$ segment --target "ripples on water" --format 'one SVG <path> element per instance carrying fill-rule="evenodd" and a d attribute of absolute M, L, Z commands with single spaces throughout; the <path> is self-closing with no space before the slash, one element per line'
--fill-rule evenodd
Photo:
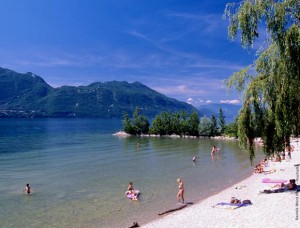
<path fill-rule="evenodd" d="M 196 202 L 247 176 L 252 169 L 249 164 L 248 155 L 241 152 L 236 141 L 217 141 L 205 139 L 155 138 L 143 138 L 135 137 L 119 138 L 111 135 L 123 128 L 120 119 L 48 119 L 32 120 L 0 119 L 0 227 L 125 227 L 131 225 L 133 220 L 141 223 L 157 218 L 157 214 L 176 205 L 177 184 L 176 180 L 179 176 L 183 178 L 186 190 L 185 197 L 187 202 Z M 133 181 L 135 188 L 140 189 L 142 193 L 139 202 L 133 202 L 124 197 L 129 181 Z M 221 148 L 221 154 L 215 156 L 215 160 L 211 160 L 210 151 L 213 144 Z M 21 193 L 25 183 L 31 183 L 33 194 L 29 197 Z M 196 163 L 192 162 L 192 156 L 198 156 Z M 136 146 L 139 141 L 140 149 Z"/>

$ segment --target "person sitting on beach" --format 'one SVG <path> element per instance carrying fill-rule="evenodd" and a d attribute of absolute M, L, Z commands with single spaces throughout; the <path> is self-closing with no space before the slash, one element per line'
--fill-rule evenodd
<path fill-rule="evenodd" d="M 295 182 L 295 179 L 290 179 L 288 184 L 283 184 L 285 183 L 275 185 L 274 187 L 273 185 L 273 188 L 276 187 L 278 188 L 274 190 L 264 190 L 263 193 L 278 193 L 286 191 L 295 190 L 297 190 L 297 186 Z"/>
<path fill-rule="evenodd" d="M 285 152 L 283 150 L 280 154 L 280 156 L 281 160 L 285 160 Z"/>
<path fill-rule="evenodd" d="M 272 187 L 273 188 L 280 188 L 284 190 L 296 190 L 297 188 L 297 186 L 295 182 L 295 179 L 290 179 L 288 184 L 283 184 L 285 183 L 279 184 L 277 184 Z"/>
<path fill-rule="evenodd" d="M 27 183 L 23 191 L 23 192 L 27 194 L 31 194 L 31 188 L 28 183 Z"/>
<path fill-rule="evenodd" d="M 264 172 L 263 168 L 261 164 L 260 164 L 256 165 L 256 166 L 254 170 L 254 173 L 260 173 Z"/>
<path fill-rule="evenodd" d="M 272 161 L 275 162 L 281 162 L 281 157 L 277 155 L 278 156 L 274 156 Z"/>
<path fill-rule="evenodd" d="M 181 178 L 179 178 L 177 179 L 178 187 L 179 191 L 178 189 L 177 200 L 179 204 L 180 202 L 180 197 L 182 200 L 183 205 L 184 203 L 184 186 L 183 182 Z"/>
<path fill-rule="evenodd" d="M 286 190 L 297 190 L 297 186 L 295 182 L 297 180 L 293 179 L 290 179 L 288 184 L 283 186 L 285 187 L 283 188 L 286 188 Z"/>
<path fill-rule="evenodd" d="M 287 146 L 285 149 L 285 151 L 287 154 L 287 161 L 290 161 L 291 159 L 291 155 L 292 147 L 291 146 Z"/>
<path fill-rule="evenodd" d="M 268 160 L 267 162 L 267 158 L 266 158 L 264 159 L 263 159 L 261 163 L 260 162 L 261 166 L 265 167 L 266 165 L 267 167 Z"/>

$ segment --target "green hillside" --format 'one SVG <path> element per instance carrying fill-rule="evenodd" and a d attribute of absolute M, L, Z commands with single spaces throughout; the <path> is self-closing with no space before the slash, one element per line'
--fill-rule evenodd
<path fill-rule="evenodd" d="M 31 73 L 21 74 L 8 69 L 0 68 L 0 117 L 4 118 L 21 117 L 93 117 L 117 118 L 122 117 L 123 111 L 132 114 L 137 106 L 141 109 L 143 115 L 152 117 L 163 111 L 175 112 L 176 111 L 185 110 L 189 113 L 193 111 L 199 112 L 194 107 L 184 102 L 181 102 L 161 94 L 138 82 L 130 83 L 123 81 L 114 81 L 102 83 L 98 82 L 85 86 L 63 86 L 58 88 L 54 88 L 49 85 L 40 77 Z"/>

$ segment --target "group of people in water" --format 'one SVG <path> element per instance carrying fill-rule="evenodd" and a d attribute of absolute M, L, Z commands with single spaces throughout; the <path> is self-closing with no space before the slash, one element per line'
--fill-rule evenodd
<path fill-rule="evenodd" d="M 177 200 L 179 204 L 182 200 L 182 204 L 184 204 L 184 184 L 181 178 L 178 178 L 177 181 L 178 185 L 178 189 Z M 129 182 L 129 185 L 126 192 L 125 193 L 126 196 L 131 195 L 133 200 L 138 200 L 138 192 L 134 189 L 133 184 L 132 182 Z"/>
<path fill-rule="evenodd" d="M 182 178 L 178 178 L 177 181 L 178 185 L 178 189 L 177 198 L 178 203 L 180 203 L 184 204 L 184 184 L 182 180 Z M 129 182 L 129 185 L 126 192 L 125 193 L 126 196 L 131 195 L 133 196 L 132 199 L 137 200 L 138 198 L 138 194 L 135 190 L 132 182 Z M 214 145 L 212 148 L 211 153 L 212 157 L 215 153 L 219 153 L 220 151 L 221 150 Z M 196 156 L 194 156 L 192 160 L 193 160 L 194 163 L 198 157 Z M 140 146 L 139 143 L 138 146 Z"/>

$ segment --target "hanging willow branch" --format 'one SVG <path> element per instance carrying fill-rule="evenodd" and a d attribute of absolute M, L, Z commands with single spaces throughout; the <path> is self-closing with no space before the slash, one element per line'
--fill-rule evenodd
<path fill-rule="evenodd" d="M 242 146 L 249 151 L 250 158 L 251 162 L 254 156 L 253 142 L 255 137 L 261 137 L 264 141 L 264 152 L 268 156 L 283 150 L 290 142 L 290 137 L 294 135 L 298 136 L 300 127 L 300 28 L 299 24 L 300 12 L 300 1 L 294 0 L 277 1 L 273 0 L 245 0 L 238 4 L 234 3 L 227 4 L 224 15 L 229 21 L 228 34 L 230 39 L 233 40 L 237 37 L 241 36 L 241 43 L 243 47 L 248 49 L 253 46 L 257 37 L 259 37 L 259 27 L 262 23 L 266 24 L 266 39 L 270 44 L 265 50 L 261 52 L 258 58 L 255 62 L 255 70 L 254 74 L 249 74 L 250 66 L 236 73 L 229 79 L 226 82 L 228 89 L 234 89 L 243 93 L 243 106 L 238 117 L 238 135 Z"/>

